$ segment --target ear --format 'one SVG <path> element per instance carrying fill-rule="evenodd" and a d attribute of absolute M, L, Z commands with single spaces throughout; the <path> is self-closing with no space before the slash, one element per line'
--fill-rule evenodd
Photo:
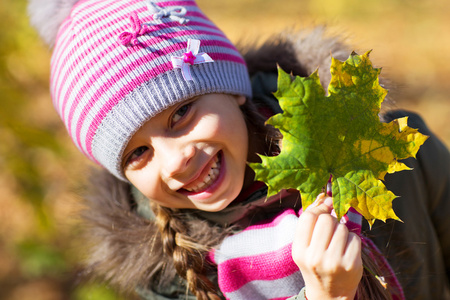
<path fill-rule="evenodd" d="M 237 95 L 239 96 L 235 96 L 237 102 L 239 106 L 243 105 L 246 101 L 246 97 L 241 95 Z"/>

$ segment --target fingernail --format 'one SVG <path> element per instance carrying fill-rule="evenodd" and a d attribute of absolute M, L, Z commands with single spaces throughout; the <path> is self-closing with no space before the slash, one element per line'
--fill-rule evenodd
<path fill-rule="evenodd" d="M 333 207 L 333 199 L 331 197 L 327 197 L 324 202 L 324 204 L 331 208 Z"/>
<path fill-rule="evenodd" d="M 313 203 L 308 206 L 305 211 L 307 211 L 313 209 L 314 207 L 318 207 L 317 206 L 318 199 L 316 199 Z"/>

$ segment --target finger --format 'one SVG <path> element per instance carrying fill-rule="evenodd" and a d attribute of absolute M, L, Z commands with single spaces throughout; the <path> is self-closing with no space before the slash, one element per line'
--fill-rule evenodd
<path fill-rule="evenodd" d="M 318 216 L 315 226 L 313 234 L 311 239 L 310 246 L 312 249 L 316 249 L 316 251 L 321 252 L 325 251 L 329 248 L 331 241 L 335 238 L 334 235 L 336 231 L 336 227 L 338 224 L 337 219 L 332 216 L 328 214 L 322 214 Z M 347 239 L 343 242 L 345 248 L 345 246 Z"/>
<path fill-rule="evenodd" d="M 350 242 L 348 237 L 349 233 L 349 231 L 346 225 L 339 223 L 335 226 L 335 230 L 333 234 L 333 237 L 328 248 L 330 252 L 343 256 L 348 246 L 349 242 Z"/>
<path fill-rule="evenodd" d="M 317 219 L 317 214 L 309 213 L 307 210 L 300 215 L 296 228 L 294 238 L 294 245 L 298 245 L 298 248 L 305 249 L 310 245 L 311 239 Z"/>
<path fill-rule="evenodd" d="M 305 210 L 300 216 L 298 221 L 295 235 L 294 239 L 297 243 L 303 247 L 307 247 L 310 245 L 312 237 L 318 216 L 322 214 L 330 214 L 332 209 L 330 203 L 333 200 L 322 193 L 317 197 L 316 201 Z"/>
<path fill-rule="evenodd" d="M 361 241 L 360 237 L 356 234 L 351 232 L 349 232 L 347 242 L 347 244 L 343 257 L 344 262 L 346 262 L 348 266 L 362 266 L 361 251 Z"/>

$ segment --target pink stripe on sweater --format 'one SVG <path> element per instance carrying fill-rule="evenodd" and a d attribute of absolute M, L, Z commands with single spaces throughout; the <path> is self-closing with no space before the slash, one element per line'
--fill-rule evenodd
<path fill-rule="evenodd" d="M 237 290 L 249 282 L 256 280 L 274 280 L 283 278 L 291 275 L 300 270 L 293 261 L 291 256 L 292 248 L 292 244 L 290 244 L 276 251 L 253 256 L 244 257 L 228 260 L 219 265 L 218 272 L 219 278 L 227 278 L 227 280 L 223 280 L 221 287 L 222 292 L 229 293 Z M 280 265 L 284 267 L 281 271 Z M 232 277 L 228 276 L 233 273 Z"/>

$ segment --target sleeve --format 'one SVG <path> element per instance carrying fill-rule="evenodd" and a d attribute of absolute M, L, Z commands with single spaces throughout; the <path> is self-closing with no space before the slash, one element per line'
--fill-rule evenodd
<path fill-rule="evenodd" d="M 449 280 L 450 268 L 450 155 L 448 150 L 443 144 L 427 127 L 422 119 L 416 114 L 403 111 L 393 111 L 385 115 L 386 122 L 397 118 L 408 116 L 408 127 L 416 128 L 422 133 L 430 137 L 421 147 L 416 158 L 405 159 L 404 163 L 413 170 L 398 172 L 386 175 L 385 182 L 388 189 L 398 196 L 393 202 L 393 209 L 402 222 L 391 220 L 383 222 L 377 220 L 371 229 L 365 221 L 363 225 L 365 234 L 373 241 L 388 260 L 397 277 L 402 285 L 407 299 L 443 299 L 450 296 L 450 284 Z"/>
<path fill-rule="evenodd" d="M 417 114 L 409 113 L 408 126 L 414 128 L 418 128 L 421 133 L 429 136 L 428 140 L 423 145 L 417 156 L 417 162 L 419 163 L 426 189 L 427 209 L 424 213 L 428 213 L 434 226 L 434 230 L 438 238 L 444 259 L 447 276 L 448 278 L 450 274 L 450 195 L 450 152 L 446 147 L 427 127 L 422 119 Z"/>
<path fill-rule="evenodd" d="M 430 216 L 442 250 L 447 276 L 447 281 L 450 276 L 450 153 L 443 143 L 435 136 L 431 132 L 425 133 L 430 136 L 424 147 L 423 153 L 419 153 L 418 159 L 421 164 L 422 170 L 427 188 L 429 202 L 428 207 Z"/>

